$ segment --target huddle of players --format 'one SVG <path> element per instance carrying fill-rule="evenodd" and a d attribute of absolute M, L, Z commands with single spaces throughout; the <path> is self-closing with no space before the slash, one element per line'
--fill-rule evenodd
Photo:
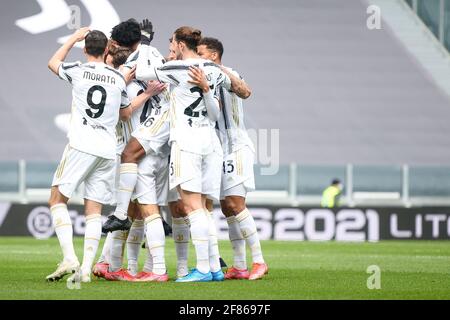
<path fill-rule="evenodd" d="M 260 279 L 269 271 L 263 258 L 255 223 L 245 204 L 246 193 L 254 189 L 253 165 L 254 148 L 243 123 L 242 99 L 250 96 L 251 90 L 234 70 L 222 66 L 223 45 L 215 38 L 202 38 L 199 30 L 189 27 L 179 27 L 170 38 L 169 56 L 165 59 L 158 50 L 150 45 L 154 34 L 151 22 L 144 20 L 141 24 L 131 19 L 114 26 L 109 42 L 101 32 L 81 28 L 58 50 L 49 62 L 50 69 L 73 86 L 72 120 L 68 136 L 69 142 L 54 178 L 49 203 L 55 228 L 64 256 L 56 271 L 46 278 L 50 281 L 60 280 L 66 274 L 74 273 L 67 281 L 74 281 L 78 276 L 82 282 L 89 282 L 93 263 L 102 231 L 108 234 L 99 260 L 92 273 L 108 280 L 143 281 L 165 282 L 169 280 L 164 257 L 165 235 L 160 207 L 168 204 L 172 217 L 172 230 L 177 256 L 177 282 L 220 281 L 227 279 Z M 67 211 L 67 201 L 81 182 L 85 183 L 86 230 L 83 261 L 81 268 L 73 249 L 71 221 Z M 227 218 L 234 257 L 233 265 L 224 275 L 221 268 L 216 228 L 212 214 L 212 200 L 220 200 L 222 211 Z M 63 62 L 72 45 L 84 39 L 87 64 Z M 101 205 L 112 203 L 112 190 L 116 190 L 116 210 L 101 228 L 100 216 Z M 146 238 L 147 258 L 142 271 L 138 273 L 137 264 L 140 243 Z M 188 270 L 188 248 L 190 236 L 195 249 L 197 263 L 194 269 Z M 246 243 L 252 254 L 253 262 L 251 272 L 246 267 Z M 122 268 L 122 259 L 125 242 L 127 247 L 128 269 Z"/>

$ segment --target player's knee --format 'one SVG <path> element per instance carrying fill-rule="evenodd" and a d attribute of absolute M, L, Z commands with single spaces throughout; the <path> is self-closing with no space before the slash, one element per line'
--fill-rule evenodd
<path fill-rule="evenodd" d="M 135 154 L 132 150 L 128 150 L 126 149 L 122 152 L 121 157 L 121 163 L 137 163 L 137 158 Z"/>
<path fill-rule="evenodd" d="M 222 210 L 227 217 L 231 215 L 236 215 L 243 211 L 245 208 L 245 202 L 231 197 L 226 197 L 224 201 L 222 201 Z"/>
<path fill-rule="evenodd" d="M 60 193 L 57 188 L 52 188 L 51 191 L 50 197 L 48 201 L 48 206 L 51 207 L 57 204 L 64 203 L 66 202 L 64 198 Z"/>

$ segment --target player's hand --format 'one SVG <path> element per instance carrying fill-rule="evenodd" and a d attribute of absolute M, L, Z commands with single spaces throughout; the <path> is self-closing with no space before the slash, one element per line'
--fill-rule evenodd
<path fill-rule="evenodd" d="M 153 30 L 152 22 L 147 19 L 145 19 L 140 23 L 141 33 L 141 43 L 148 45 L 150 44 L 153 38 L 154 33 Z"/>
<path fill-rule="evenodd" d="M 135 79 L 136 69 L 136 65 L 131 68 L 132 69 L 127 68 L 123 68 L 126 70 L 123 73 L 125 80 L 125 81 L 127 85 L 134 79 Z"/>
<path fill-rule="evenodd" d="M 188 73 L 192 80 L 188 82 L 201 88 L 204 93 L 208 92 L 209 91 L 209 87 L 205 74 L 203 70 L 197 67 L 190 67 L 189 69 L 189 73 Z"/>
<path fill-rule="evenodd" d="M 84 40 L 86 36 L 90 31 L 89 27 L 82 27 L 74 32 L 71 37 L 74 42 L 78 42 Z"/>
<path fill-rule="evenodd" d="M 157 95 L 161 93 L 165 88 L 166 90 L 167 85 L 158 81 L 154 80 L 152 80 L 147 82 L 147 88 L 145 92 L 151 96 Z"/>

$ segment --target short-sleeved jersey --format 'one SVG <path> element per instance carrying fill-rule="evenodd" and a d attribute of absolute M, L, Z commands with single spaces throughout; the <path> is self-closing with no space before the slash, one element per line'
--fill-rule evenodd
<path fill-rule="evenodd" d="M 160 123 L 165 121 L 167 116 L 166 112 L 170 106 L 170 95 L 168 90 L 165 90 L 158 95 L 154 96 L 138 109 L 134 111 L 131 119 L 127 122 L 122 123 L 123 139 L 118 133 L 118 152 L 122 152 L 125 145 L 131 137 L 131 133 L 139 128 L 142 131 L 141 136 L 145 136 L 145 140 L 155 140 L 155 144 L 154 148 L 159 150 L 162 143 L 159 138 L 159 129 L 161 129 Z M 146 83 L 138 80 L 134 80 L 127 86 L 127 92 L 130 100 L 145 91 L 146 87 Z M 149 63 L 154 67 L 160 67 L 165 63 L 165 59 L 159 51 L 154 47 L 150 46 Z M 131 68 L 136 65 L 140 50 L 140 44 L 137 49 L 129 56 L 123 68 Z M 123 141 L 123 145 L 119 143 L 119 141 Z M 157 131 L 158 126 L 160 127 Z"/>
<path fill-rule="evenodd" d="M 219 134 L 225 156 L 240 149 L 244 146 L 249 146 L 254 152 L 254 147 L 253 143 L 249 137 L 244 122 L 244 116 L 242 99 L 238 97 L 235 93 L 231 91 L 231 88 L 220 87 L 218 90 L 218 94 L 222 107 L 221 112 L 221 116 L 217 122 L 217 126 L 219 130 Z M 235 76 L 241 78 L 239 74 L 230 68 L 226 68 Z"/>
<path fill-rule="evenodd" d="M 202 59 L 187 59 L 167 62 L 163 67 L 155 68 L 155 72 L 160 82 L 169 83 L 171 87 L 170 131 L 170 142 L 176 141 L 180 149 L 186 151 L 198 154 L 208 154 L 214 151 L 220 144 L 214 129 L 216 124 L 208 117 L 202 89 L 188 82 L 192 80 L 189 75 L 189 66 L 196 66 L 202 68 L 206 76 L 210 88 L 213 92 L 225 82 L 230 81 L 227 75 L 223 73 L 219 66 L 210 61 Z"/>
<path fill-rule="evenodd" d="M 116 135 L 115 131 L 119 116 L 119 112 L 120 108 L 128 107 L 129 102 L 126 90 L 125 80 L 121 73 L 103 63 L 95 62 L 91 62 L 83 64 L 80 62 L 62 63 L 59 68 L 58 72 L 61 79 L 69 82 L 72 86 L 72 93 L 73 97 L 71 118 L 68 135 L 70 146 L 80 151 L 104 158 L 109 159 L 115 159 L 116 153 Z"/>
<path fill-rule="evenodd" d="M 169 109 L 170 96 L 167 90 L 165 90 L 158 95 L 152 97 L 136 109 L 134 111 L 130 118 L 126 121 L 119 121 L 117 129 L 117 153 L 120 154 L 131 137 L 132 132 L 138 128 L 142 124 L 146 121 L 146 127 L 149 126 L 159 119 L 165 111 Z M 133 80 L 127 87 L 128 99 L 132 100 L 144 92 L 148 88 L 145 82 L 137 80 Z M 150 136 L 148 140 L 152 139 Z"/>
<path fill-rule="evenodd" d="M 153 67 L 158 67 L 162 66 L 165 62 L 165 58 L 163 56 L 158 50 L 158 49 L 152 46 L 148 46 L 150 50 L 149 59 L 149 61 Z M 137 60 L 139 56 L 140 48 L 140 44 L 137 49 L 132 53 L 128 56 L 126 63 L 125 62 L 124 67 L 131 68 L 137 64 Z"/>

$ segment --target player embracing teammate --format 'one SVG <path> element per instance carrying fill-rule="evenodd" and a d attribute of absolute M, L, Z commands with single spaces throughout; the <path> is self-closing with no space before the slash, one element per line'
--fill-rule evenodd
<path fill-rule="evenodd" d="M 220 281 L 227 279 L 261 279 L 268 271 L 262 253 L 255 223 L 245 205 L 246 192 L 254 189 L 253 165 L 254 149 L 243 124 L 242 99 L 250 96 L 250 89 L 235 71 L 220 65 L 224 46 L 215 38 L 201 38 L 201 31 L 187 26 L 178 28 L 171 37 L 170 52 L 174 60 L 166 63 L 157 50 L 150 45 L 153 35 L 151 23 L 146 19 L 141 25 L 141 45 L 133 45 L 133 52 L 125 65 L 136 72 L 136 79 L 124 79 L 119 71 L 105 65 L 106 70 L 122 77 L 111 81 L 119 86 L 123 102 L 109 106 L 109 89 L 94 88 L 102 95 L 87 92 L 87 107 L 75 98 L 76 86 L 87 87 L 87 83 L 78 81 L 80 64 L 58 65 L 66 57 L 70 44 L 62 47 L 49 64 L 52 70 L 74 86 L 74 102 L 84 126 L 95 128 L 103 127 L 111 135 L 113 120 L 106 123 L 90 120 L 100 118 L 107 103 L 109 119 L 116 115 L 122 104 L 121 119 L 126 121 L 136 109 L 140 114 L 134 130 L 122 152 L 116 210 L 103 227 L 103 232 L 114 232 L 104 249 L 113 258 L 116 251 L 119 259 L 111 270 L 111 264 L 105 264 L 101 274 L 110 280 L 145 281 L 168 281 L 164 257 L 164 231 L 159 208 L 168 202 L 174 219 L 174 237 L 177 250 L 177 282 Z M 83 164 L 70 159 L 80 157 L 71 150 L 73 132 L 69 134 L 70 142 L 55 176 L 50 204 L 54 217 L 55 228 L 64 254 L 64 260 L 53 274 L 48 276 L 48 280 L 57 280 L 66 274 L 80 270 L 71 243 L 71 226 L 65 205 L 73 190 L 84 180 L 86 184 L 86 208 L 87 222 L 84 258 L 80 273 L 84 282 L 90 280 L 90 273 L 100 237 L 99 224 L 101 204 L 109 203 L 114 182 L 114 152 L 108 139 L 108 155 L 98 153 L 104 148 L 83 148 L 94 143 L 105 143 L 107 136 L 91 141 L 83 140 L 81 151 L 92 157 L 109 160 L 107 172 L 100 171 L 101 165 L 79 169 Z M 136 276 L 121 268 L 121 249 L 132 224 L 128 217 L 136 215 L 128 210 L 137 203 L 137 217 L 144 219 L 150 267 Z M 222 210 L 227 219 L 234 256 L 234 263 L 224 276 L 221 268 L 216 228 L 212 214 L 212 200 L 220 201 Z M 187 243 L 190 234 L 196 252 L 196 267 L 189 272 L 187 266 Z M 127 94 L 133 84 L 140 84 L 148 97 L 144 100 L 136 97 L 129 106 Z M 66 162 L 79 171 L 80 179 L 61 180 Z M 247 269 L 245 255 L 246 242 L 251 250 L 253 261 L 251 273 Z M 100 198 L 89 187 L 99 181 L 105 185 L 99 190 L 104 192 Z M 102 53 L 96 60 L 104 59 L 107 52 L 105 43 Z M 89 81 L 102 80 L 102 76 L 90 76 Z M 146 86 L 153 86 L 154 90 L 145 91 Z M 150 109 L 141 108 L 143 101 Z M 65 71 L 73 68 L 73 76 Z M 77 33 L 77 42 L 82 37 Z M 88 54 L 88 61 L 94 60 Z"/>

